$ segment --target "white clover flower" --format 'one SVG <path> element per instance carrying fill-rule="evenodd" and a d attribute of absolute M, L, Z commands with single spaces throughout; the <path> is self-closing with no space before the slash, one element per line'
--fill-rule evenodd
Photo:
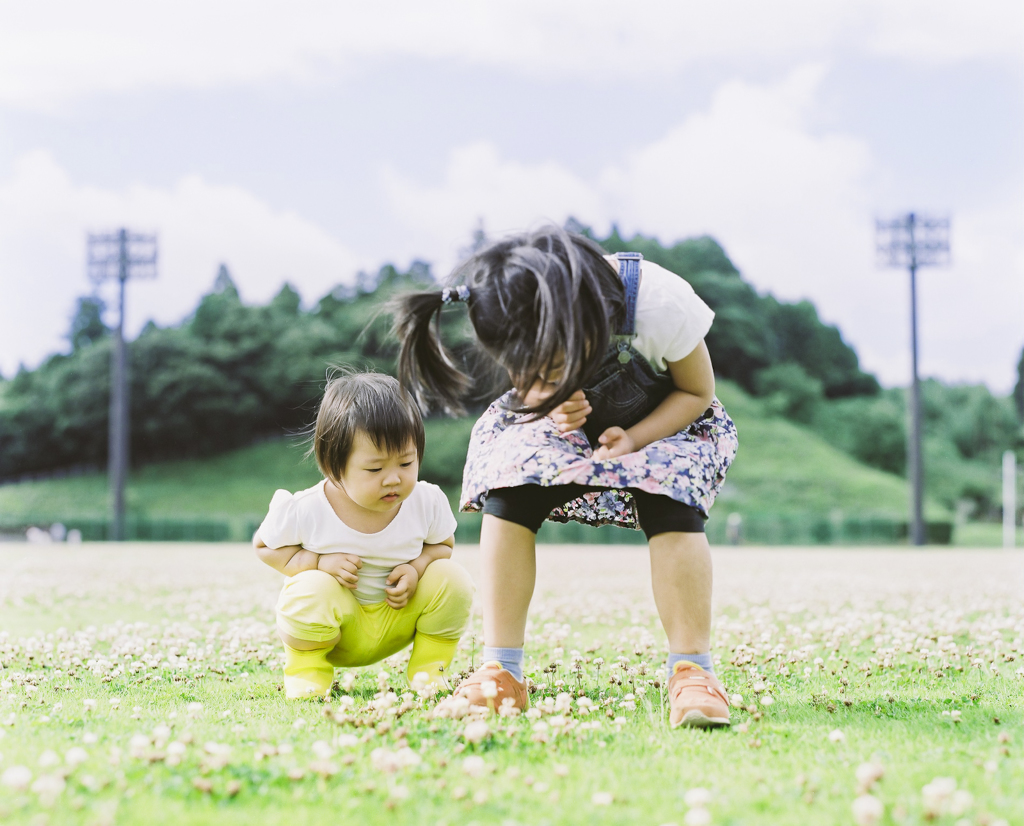
<path fill-rule="evenodd" d="M 956 790 L 956 779 L 947 777 L 938 777 L 922 788 L 922 801 L 926 813 L 935 816 L 942 814 L 947 809 L 950 798 Z"/>
<path fill-rule="evenodd" d="M 109 705 L 111 710 L 115 710 L 119 708 L 121 702 L 120 698 L 115 697 L 109 699 Z"/>
<path fill-rule="evenodd" d="M 481 693 L 485 699 L 493 699 L 497 697 L 498 690 L 496 681 L 492 680 L 484 680 L 481 684 Z"/>
<path fill-rule="evenodd" d="M 880 800 L 872 795 L 868 794 L 862 794 L 853 800 L 852 809 L 854 822 L 859 826 L 873 826 L 880 821 L 884 813 L 884 806 Z"/>
<path fill-rule="evenodd" d="M 593 805 L 600 806 L 608 806 L 612 804 L 614 800 L 614 795 L 610 792 L 595 792 L 592 796 L 591 800 Z"/>
<path fill-rule="evenodd" d="M 735 707 L 741 707 L 744 703 L 744 698 L 742 694 L 732 694 L 730 700 L 731 705 Z"/>
<path fill-rule="evenodd" d="M 58 774 L 42 774 L 31 784 L 31 791 L 38 795 L 40 802 L 45 806 L 52 806 L 56 800 L 64 791 L 66 787 L 66 783 L 63 777 Z"/>
<path fill-rule="evenodd" d="M 868 762 L 860 765 L 857 769 L 855 775 L 860 787 L 866 790 L 882 778 L 884 774 L 884 767 L 880 764 L 876 762 Z"/>
<path fill-rule="evenodd" d="M 481 720 L 475 720 L 467 724 L 463 731 L 462 735 L 465 740 L 471 743 L 478 743 L 488 736 L 490 729 L 487 723 Z"/>
<path fill-rule="evenodd" d="M 828 738 L 830 742 L 835 743 L 840 743 L 844 742 L 846 738 L 844 733 L 839 729 L 835 729 L 829 733 Z"/>
<path fill-rule="evenodd" d="M 23 791 L 28 788 L 33 776 L 31 770 L 23 766 L 12 766 L 4 771 L 0 778 L 0 784 L 4 785 L 17 791 Z"/>
<path fill-rule="evenodd" d="M 771 706 L 775 702 L 773 697 L 768 694 L 764 694 L 760 699 L 760 704 L 763 706 Z"/>
<path fill-rule="evenodd" d="M 350 748 L 356 746 L 359 742 L 359 738 L 353 734 L 346 733 L 338 736 L 335 741 L 338 748 Z"/>
<path fill-rule="evenodd" d="M 49 768 L 60 764 L 61 760 L 57 753 L 52 750 L 45 750 L 38 759 L 38 765 L 42 768 Z"/>
<path fill-rule="evenodd" d="M 65 753 L 65 762 L 73 768 L 87 761 L 88 759 L 88 754 L 85 749 L 78 747 L 73 747 Z"/>
<path fill-rule="evenodd" d="M 472 755 L 465 758 L 462 762 L 462 771 L 466 774 L 474 778 L 478 778 L 482 776 L 486 770 L 486 763 L 483 757 L 476 755 Z"/>
<path fill-rule="evenodd" d="M 712 821 L 712 817 L 710 813 L 706 808 L 700 807 L 696 807 L 689 810 L 686 814 L 683 819 L 685 826 L 709 826 Z"/>
<path fill-rule="evenodd" d="M 711 792 L 705 788 L 697 787 L 687 791 L 684 797 L 684 801 L 687 806 L 691 808 L 705 807 L 710 804 L 712 797 Z"/>
<path fill-rule="evenodd" d="M 974 800 L 973 796 L 969 791 L 958 789 L 952 795 L 949 808 L 950 813 L 954 816 L 959 816 L 964 814 L 973 806 Z"/>
<path fill-rule="evenodd" d="M 506 697 L 502 701 L 497 711 L 498 715 L 504 717 L 515 717 L 520 715 L 521 711 L 520 709 L 516 707 L 514 698 L 510 697 Z"/>
<path fill-rule="evenodd" d="M 91 732 L 85 732 L 82 736 L 82 742 L 87 745 L 92 745 L 98 742 L 99 738 L 95 733 Z"/>
<path fill-rule="evenodd" d="M 334 748 L 324 740 L 317 740 L 312 744 L 311 749 L 315 756 L 321 760 L 328 760 L 334 756 L 335 752 Z"/>

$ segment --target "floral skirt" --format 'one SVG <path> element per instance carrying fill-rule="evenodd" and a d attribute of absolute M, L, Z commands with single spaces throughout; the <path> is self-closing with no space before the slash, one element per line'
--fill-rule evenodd
<path fill-rule="evenodd" d="M 713 399 L 709 414 L 673 436 L 658 440 L 635 452 L 607 460 L 594 460 L 592 447 L 582 430 L 561 434 L 553 420 L 547 417 L 520 424 L 526 416 L 514 414 L 506 405 L 510 393 L 492 403 L 473 427 L 464 474 L 460 510 L 480 512 L 489 490 L 532 484 L 552 486 L 572 483 L 608 489 L 588 493 L 551 512 L 549 520 L 563 522 L 573 520 L 592 525 L 610 524 L 639 529 L 635 505 L 625 488 L 636 488 L 650 493 L 665 495 L 693 507 L 706 517 L 722 485 L 738 446 L 736 426 L 717 399 Z"/>

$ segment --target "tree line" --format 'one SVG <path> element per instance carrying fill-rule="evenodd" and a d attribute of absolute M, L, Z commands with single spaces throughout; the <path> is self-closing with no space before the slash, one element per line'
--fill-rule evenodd
<path fill-rule="evenodd" d="M 418 260 L 403 272 L 391 265 L 358 276 L 355 287 L 337 287 L 306 310 L 297 292 L 287 283 L 267 305 L 243 304 L 229 271 L 222 265 L 211 290 L 184 322 L 166 328 L 149 322 L 129 349 L 133 463 L 139 464 L 175 458 L 210 455 L 306 427 L 331 364 L 394 373 L 397 346 L 382 307 L 397 292 L 435 285 L 429 264 Z M 874 376 L 862 371 L 856 354 L 834 326 L 823 323 L 811 302 L 783 302 L 748 285 L 716 240 L 705 236 L 667 245 L 640 235 L 625 240 L 615 228 L 609 236 L 597 239 L 608 251 L 635 250 L 686 279 L 717 314 L 707 342 L 718 375 L 763 398 L 768 410 L 810 427 L 866 464 L 896 473 L 904 473 L 906 433 L 903 390 L 882 390 Z M 81 464 L 102 465 L 106 460 L 111 338 L 97 297 L 80 298 L 68 332 L 69 352 L 52 356 L 35 370 L 21 369 L 12 379 L 0 381 L 0 479 Z M 930 380 L 924 386 L 925 438 L 929 493 L 951 507 L 967 500 L 977 513 L 987 513 L 998 500 L 998 477 L 991 470 L 1001 450 L 1022 446 L 1020 420 L 1024 413 L 1024 353 L 1014 397 L 997 399 L 983 386 L 952 388 Z M 477 369 L 464 310 L 454 307 L 442 313 L 443 337 L 472 369 Z"/>

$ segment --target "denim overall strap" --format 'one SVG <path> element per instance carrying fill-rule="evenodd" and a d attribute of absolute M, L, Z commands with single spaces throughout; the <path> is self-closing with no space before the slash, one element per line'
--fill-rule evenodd
<path fill-rule="evenodd" d="M 643 254 L 635 252 L 621 252 L 616 254 L 619 262 L 619 273 L 625 287 L 626 311 L 624 320 L 620 328 L 617 332 L 618 335 L 631 337 L 635 336 L 635 320 L 636 306 L 640 277 L 640 264 Z"/>

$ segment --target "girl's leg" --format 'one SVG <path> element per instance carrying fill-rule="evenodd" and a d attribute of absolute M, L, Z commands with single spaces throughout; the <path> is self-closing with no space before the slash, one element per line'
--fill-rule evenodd
<path fill-rule="evenodd" d="M 704 533 L 665 532 L 651 537 L 649 541 L 654 599 L 663 626 L 668 637 L 669 651 L 675 654 L 706 654 L 710 652 L 712 569 L 709 543 Z"/>
<path fill-rule="evenodd" d="M 522 525 L 485 513 L 482 521 L 480 543 L 481 574 L 480 593 L 483 616 L 484 644 L 489 647 L 521 649 L 524 644 L 528 611 L 534 590 L 536 577 L 535 533 Z"/>
<path fill-rule="evenodd" d="M 694 509 L 662 496 L 635 493 L 641 523 L 649 540 L 654 598 L 669 644 L 669 671 L 668 688 L 671 726 L 711 727 L 729 724 L 729 702 L 723 686 L 714 675 L 710 646 L 712 580 L 710 548 L 703 530 L 703 520 Z"/>
<path fill-rule="evenodd" d="M 329 691 L 333 681 L 334 667 L 327 660 L 327 656 L 341 639 L 341 629 L 349 616 L 354 616 L 358 611 L 358 604 L 353 595 L 332 576 L 320 570 L 303 571 L 285 581 L 277 605 L 277 626 L 285 646 L 284 684 L 286 696 L 291 699 L 322 697 Z"/>
<path fill-rule="evenodd" d="M 486 647 L 521 649 L 524 643 L 527 614 L 534 590 L 536 577 L 535 540 L 537 531 L 552 510 L 596 488 L 570 484 L 547 487 L 532 485 L 492 490 L 485 501 L 480 543 L 481 553 L 481 599 L 483 612 L 484 642 Z"/>

